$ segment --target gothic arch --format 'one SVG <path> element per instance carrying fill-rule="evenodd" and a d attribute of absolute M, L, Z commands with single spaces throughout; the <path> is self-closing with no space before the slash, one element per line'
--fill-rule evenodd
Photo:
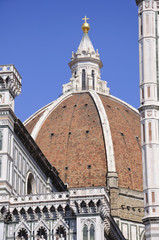
<path fill-rule="evenodd" d="M 94 68 L 91 72 L 92 80 L 92 85 L 94 91 L 95 89 L 95 73 Z"/>
<path fill-rule="evenodd" d="M 36 194 L 36 184 L 34 176 L 32 172 L 30 170 L 27 174 L 26 181 L 26 194 Z"/>
<path fill-rule="evenodd" d="M 38 236 L 41 235 L 40 238 L 42 235 L 46 238 L 44 239 L 46 240 L 50 232 L 50 230 L 48 228 L 47 223 L 46 225 L 45 221 L 42 220 L 40 221 L 35 225 L 34 230 L 34 231 L 36 235 L 36 239 L 38 240 L 39 239 Z"/>
<path fill-rule="evenodd" d="M 96 203 L 98 213 L 99 212 L 100 212 L 102 208 L 102 204 L 101 200 L 97 200 L 99 201 Z"/>
<path fill-rule="evenodd" d="M 88 240 L 88 227 L 85 223 L 84 225 L 83 228 L 82 232 L 83 230 L 83 240 Z"/>
<path fill-rule="evenodd" d="M 65 208 L 65 216 L 69 216 L 73 215 L 73 212 L 69 205 L 67 204 Z"/>
<path fill-rule="evenodd" d="M 56 222 L 53 228 L 54 238 L 54 240 L 58 240 L 58 236 L 59 238 L 61 233 L 62 234 L 64 235 L 64 240 L 67 240 L 68 231 L 69 227 L 66 223 L 66 222 L 61 219 L 60 219 L 57 221 Z"/>
<path fill-rule="evenodd" d="M 0 89 L 4 89 L 5 87 L 5 83 L 3 79 L 3 78 L 0 77 Z"/>
<path fill-rule="evenodd" d="M 28 240 L 30 235 L 30 229 L 28 225 L 27 226 L 26 222 L 23 221 L 19 223 L 15 231 L 15 236 L 16 238 L 14 239 L 18 240 L 22 240 L 20 239 L 24 240 Z M 23 237 L 25 238 L 20 238 Z"/>
<path fill-rule="evenodd" d="M 83 213 L 87 213 L 88 212 L 87 205 L 85 201 L 82 201 L 80 205 L 81 209 Z"/>
<path fill-rule="evenodd" d="M 91 200 L 88 205 L 89 207 L 89 212 L 93 212 L 92 213 L 96 212 L 96 208 L 94 202 Z"/>
<path fill-rule="evenodd" d="M 82 90 L 86 90 L 86 70 L 84 69 L 82 69 Z"/>
<path fill-rule="evenodd" d="M 82 228 L 83 234 L 82 232 L 83 236 L 83 240 L 89 240 L 87 239 L 95 240 L 95 223 L 93 219 L 83 219 L 82 224 Z"/>
<path fill-rule="evenodd" d="M 95 225 L 95 220 L 90 218 L 86 219 L 82 219 L 82 227 L 86 226 L 85 225 L 88 227 L 89 230 L 93 224 L 94 228 L 95 228 L 96 224 Z"/>
<path fill-rule="evenodd" d="M 0 130 L 0 152 L 2 150 L 3 146 L 3 130 Z M 2 165 L 2 158 L 0 160 Z"/>
<path fill-rule="evenodd" d="M 47 229 L 46 228 L 42 226 L 43 227 L 38 228 L 36 235 L 36 239 L 39 240 L 43 239 L 47 240 L 47 234 L 48 236 L 47 231 Z"/>
<path fill-rule="evenodd" d="M 17 236 L 17 240 L 28 240 L 28 231 L 24 228 L 22 228 L 18 231 Z"/>
<path fill-rule="evenodd" d="M 63 225 L 59 225 L 61 226 L 58 226 L 57 230 L 56 228 L 55 236 L 57 240 L 61 238 L 59 237 L 63 237 L 64 240 L 66 240 L 66 237 L 67 235 L 65 227 Z"/>

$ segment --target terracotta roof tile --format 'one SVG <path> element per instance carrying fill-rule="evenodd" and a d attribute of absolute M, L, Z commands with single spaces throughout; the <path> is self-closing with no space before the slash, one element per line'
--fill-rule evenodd
<path fill-rule="evenodd" d="M 102 129 L 99 116 L 94 102 L 89 93 L 76 93 L 60 103 L 50 114 L 45 121 L 40 130 L 36 139 L 37 143 L 47 158 L 52 164 L 58 170 L 63 181 L 69 184 L 69 187 L 106 186 L 107 162 Z M 119 179 L 119 187 L 129 188 L 142 191 L 142 165 L 140 143 L 140 122 L 139 115 L 129 107 L 109 96 L 99 95 L 104 106 L 109 121 L 114 149 L 116 167 Z M 39 115 L 25 127 L 31 131 L 39 119 L 41 115 Z"/>

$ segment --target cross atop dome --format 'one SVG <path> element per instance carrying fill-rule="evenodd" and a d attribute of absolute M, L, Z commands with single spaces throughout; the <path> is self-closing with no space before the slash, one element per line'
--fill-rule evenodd
<path fill-rule="evenodd" d="M 86 24 L 87 20 L 88 20 L 90 19 L 85 16 L 85 17 L 81 19 L 85 21 Z"/>
<path fill-rule="evenodd" d="M 82 25 L 82 29 L 84 33 L 88 33 L 88 32 L 90 28 L 89 22 L 88 24 L 87 21 L 88 20 L 90 19 L 85 16 L 85 17 L 81 19 L 85 21 Z"/>

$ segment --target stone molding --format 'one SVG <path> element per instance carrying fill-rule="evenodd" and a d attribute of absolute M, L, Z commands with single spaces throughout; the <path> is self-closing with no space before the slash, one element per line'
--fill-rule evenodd
<path fill-rule="evenodd" d="M 14 223 L 16 227 L 14 231 L 20 230 L 20 227 L 25 225 L 26 229 L 30 231 L 27 224 L 30 220 L 33 221 L 33 220 L 38 221 L 33 229 L 37 229 L 38 226 L 43 226 L 45 221 L 54 219 L 53 229 L 55 229 L 57 225 L 59 226 L 64 225 L 68 230 L 67 222 L 65 221 L 67 217 L 75 219 L 80 216 L 88 221 L 93 221 L 95 225 L 96 221 L 96 217 L 100 216 L 103 221 L 105 234 L 112 237 L 111 239 L 116 240 L 124 240 L 123 236 L 115 222 L 110 215 L 109 198 L 105 190 L 105 188 L 101 187 L 95 188 L 91 188 L 71 189 L 67 192 L 55 192 L 48 194 L 38 195 L 40 194 L 19 196 L 1 195 L 0 198 L 0 221 L 5 221 L 7 224 Z"/>
<path fill-rule="evenodd" d="M 41 127 L 47 118 L 51 113 L 60 103 L 66 99 L 71 96 L 69 92 L 68 94 L 63 95 L 57 99 L 58 100 L 52 102 L 52 104 L 48 106 L 39 120 L 36 124 L 31 134 L 31 135 L 33 138 L 35 140 Z M 24 125 L 28 123 L 29 122 L 25 122 Z"/>
<path fill-rule="evenodd" d="M 0 65 L 0 78 L 2 82 L 1 85 L 1 89 L 3 90 L 6 89 L 4 88 L 9 89 L 9 90 L 14 97 L 20 94 L 21 92 L 21 77 L 14 65 Z"/>
<path fill-rule="evenodd" d="M 102 127 L 103 131 L 103 135 L 105 143 L 106 152 L 107 154 L 108 172 L 116 172 L 115 160 L 114 155 L 113 143 L 112 139 L 111 132 L 108 119 L 102 102 L 100 98 L 96 92 L 94 91 L 89 91 L 89 92 L 93 99 L 97 108 L 101 122 Z"/>

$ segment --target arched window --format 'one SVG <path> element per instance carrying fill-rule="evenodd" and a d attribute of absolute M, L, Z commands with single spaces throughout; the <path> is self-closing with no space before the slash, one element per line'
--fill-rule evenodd
<path fill-rule="evenodd" d="M 95 228 L 93 224 L 91 222 L 91 226 L 88 222 L 88 226 L 87 224 L 84 224 L 83 229 L 83 240 L 95 240 Z"/>
<path fill-rule="evenodd" d="M 0 179 L 2 176 L 2 159 L 0 157 Z"/>
<path fill-rule="evenodd" d="M 36 192 L 36 188 L 35 181 L 34 177 L 32 173 L 29 173 L 29 174 L 27 182 L 27 194 L 35 194 Z"/>
<path fill-rule="evenodd" d="M 87 225 L 84 225 L 83 230 L 83 240 L 88 240 L 88 229 Z"/>
<path fill-rule="evenodd" d="M 28 240 L 28 235 L 27 231 L 23 228 L 18 232 L 18 240 Z"/>
<path fill-rule="evenodd" d="M 88 205 L 89 207 L 89 212 L 90 212 L 94 213 L 96 210 L 94 202 L 91 200 Z"/>
<path fill-rule="evenodd" d="M 2 78 L 0 78 L 0 89 L 1 89 L 5 88 L 5 84 Z"/>
<path fill-rule="evenodd" d="M 95 240 L 95 233 L 94 226 L 95 225 L 91 224 L 90 231 L 90 240 Z"/>
<path fill-rule="evenodd" d="M 57 230 L 56 231 L 56 240 L 66 240 L 66 231 L 63 226 L 59 226 Z"/>
<path fill-rule="evenodd" d="M 81 209 L 83 213 L 86 213 L 87 211 L 87 206 L 85 202 L 83 200 L 81 204 Z"/>
<path fill-rule="evenodd" d="M 82 71 L 82 90 L 85 90 L 86 88 L 86 73 L 84 68 Z"/>
<path fill-rule="evenodd" d="M 93 87 L 93 91 L 95 88 L 95 77 L 94 70 L 92 70 L 92 75 Z"/>
<path fill-rule="evenodd" d="M 0 103 L 4 102 L 3 101 L 3 97 L 0 93 Z"/>
<path fill-rule="evenodd" d="M 2 131 L 0 131 L 0 150 L 2 150 L 2 147 L 3 135 Z"/>
<path fill-rule="evenodd" d="M 47 240 L 47 232 L 45 228 L 44 227 L 40 227 L 42 228 L 38 229 L 37 234 L 37 240 L 43 240 L 41 239 Z"/>

